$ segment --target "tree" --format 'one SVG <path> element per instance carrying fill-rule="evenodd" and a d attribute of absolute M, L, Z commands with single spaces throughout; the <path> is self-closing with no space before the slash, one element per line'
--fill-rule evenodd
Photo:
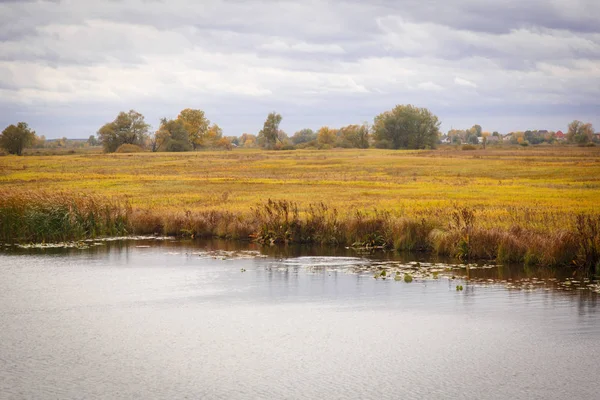
<path fill-rule="evenodd" d="M 33 142 L 33 147 L 36 148 L 44 148 L 46 145 L 46 137 L 43 135 L 39 136 L 36 136 Z"/>
<path fill-rule="evenodd" d="M 572 143 L 585 144 L 592 141 L 594 136 L 594 131 L 593 127 L 591 123 L 584 123 L 578 120 L 574 120 L 569 124 L 568 129 L 567 137 L 568 141 Z"/>
<path fill-rule="evenodd" d="M 275 112 L 270 112 L 264 124 L 263 129 L 259 133 L 257 139 L 259 145 L 264 148 L 269 149 L 274 149 L 277 142 L 278 141 L 279 125 L 282 119 L 281 115 Z"/>
<path fill-rule="evenodd" d="M 16 126 L 12 124 L 5 128 L 0 135 L 0 147 L 4 148 L 10 154 L 22 155 L 23 149 L 33 144 L 36 138 L 35 131 L 31 130 L 26 122 L 19 122 Z"/>
<path fill-rule="evenodd" d="M 476 137 L 481 137 L 482 135 L 482 128 L 480 125 L 476 124 L 470 128 L 470 131 L 474 133 Z"/>
<path fill-rule="evenodd" d="M 215 143 L 215 147 L 220 148 L 227 150 L 232 150 L 233 148 L 232 141 L 229 139 L 225 137 L 224 137 L 220 139 Z"/>
<path fill-rule="evenodd" d="M 198 147 L 208 146 L 208 136 L 210 122 L 206 117 L 203 110 L 186 108 L 179 113 L 177 120 L 182 123 L 188 134 L 194 150 Z"/>
<path fill-rule="evenodd" d="M 97 135 L 104 148 L 104 152 L 114 152 L 121 144 L 131 144 L 143 146 L 147 138 L 149 126 L 145 121 L 143 115 L 131 109 L 128 113 L 120 112 L 115 120 L 102 126 L 98 131 Z"/>
<path fill-rule="evenodd" d="M 169 120 L 163 118 L 159 129 L 156 133 L 156 145 L 159 151 L 164 151 L 175 152 L 188 151 L 192 150 L 193 146 L 187 131 L 185 128 L 183 123 L 179 120 Z"/>
<path fill-rule="evenodd" d="M 339 145 L 340 147 L 351 148 L 369 148 L 369 127 L 366 123 L 362 125 L 350 125 L 340 128 L 337 133 Z"/>
<path fill-rule="evenodd" d="M 434 148 L 438 140 L 440 123 L 435 115 L 425 108 L 420 108 L 410 105 L 398 105 L 393 110 L 385 112 L 375 117 L 375 122 L 373 128 L 373 134 L 377 147 L 397 149 L 403 148 L 408 149 L 415 149 Z"/>
<path fill-rule="evenodd" d="M 99 144 L 98 141 L 94 135 L 90 135 L 87 142 L 89 146 L 97 146 Z"/>
<path fill-rule="evenodd" d="M 491 133 L 487 131 L 483 132 L 482 133 L 482 138 L 483 147 L 485 150 L 488 140 L 490 139 L 488 139 L 491 135 Z"/>
<path fill-rule="evenodd" d="M 256 147 L 256 136 L 248 133 L 243 133 L 239 140 L 240 144 L 240 145 L 247 148 Z"/>
<path fill-rule="evenodd" d="M 302 130 L 295 132 L 293 136 L 291 138 L 292 144 L 297 145 L 303 143 L 307 143 L 311 141 L 316 140 L 317 136 L 317 134 L 311 129 L 302 129 Z"/>
<path fill-rule="evenodd" d="M 217 142 L 222 138 L 222 130 L 217 124 L 213 124 L 208 128 L 206 133 L 205 136 L 203 145 L 208 147 L 212 147 L 216 146 Z"/>
<path fill-rule="evenodd" d="M 334 147 L 336 140 L 336 131 L 325 126 L 320 128 L 317 134 L 317 141 L 321 147 Z"/>

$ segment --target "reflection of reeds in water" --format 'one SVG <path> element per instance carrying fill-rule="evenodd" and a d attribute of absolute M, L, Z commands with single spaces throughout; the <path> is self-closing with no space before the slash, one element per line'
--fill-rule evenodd
<path fill-rule="evenodd" d="M 134 209 L 126 203 L 89 195 L 74 196 L 63 192 L 12 192 L 0 194 L 0 241 L 37 242 L 65 241 L 92 237 L 131 234 L 154 234 L 190 237 L 216 237 L 241 240 L 255 240 L 263 244 L 292 243 L 354 246 L 362 249 L 377 248 L 395 249 L 401 251 L 421 251 L 456 257 L 463 261 L 482 259 L 506 263 L 520 263 L 528 265 L 576 265 L 594 273 L 600 261 L 600 215 L 576 215 L 564 221 L 562 229 L 544 227 L 544 220 L 553 221 L 549 226 L 555 227 L 557 218 L 565 219 L 549 212 L 532 217 L 527 209 L 513 208 L 509 217 L 512 221 L 510 228 L 502 228 L 489 223 L 484 214 L 483 223 L 479 223 L 480 210 L 457 207 L 449 212 L 426 215 L 401 215 L 379 210 L 368 211 L 355 209 L 341 211 L 324 203 L 312 204 L 302 210 L 296 202 L 281 200 L 269 200 L 254 207 L 248 213 L 240 214 L 230 211 L 155 211 L 151 209 Z M 518 223 L 520 215 L 523 223 Z"/>

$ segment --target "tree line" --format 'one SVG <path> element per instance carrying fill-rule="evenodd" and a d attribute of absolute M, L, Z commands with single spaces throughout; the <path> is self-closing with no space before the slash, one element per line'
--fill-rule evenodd
<path fill-rule="evenodd" d="M 157 131 L 152 133 L 143 116 L 134 110 L 119 113 L 113 121 L 105 124 L 97 132 L 98 142 L 102 144 L 105 152 L 132 151 L 135 147 L 155 151 L 189 151 L 201 148 L 211 148 L 256 147 L 272 150 L 283 150 L 301 148 L 311 148 L 326 149 L 337 147 L 342 148 L 366 148 L 373 147 L 395 149 L 419 149 L 434 148 L 438 142 L 440 134 L 438 118 L 428 110 L 410 105 L 400 105 L 375 117 L 373 126 L 366 123 L 346 126 L 339 128 L 322 127 L 316 131 L 308 128 L 299 130 L 290 136 L 279 127 L 283 117 L 277 111 L 268 114 L 262 128 L 256 135 L 245 133 L 238 137 L 224 137 L 221 128 L 215 124 L 211 124 L 201 109 L 185 109 L 174 119 L 163 118 Z M 91 137 L 90 142 L 96 138 Z"/>
<path fill-rule="evenodd" d="M 171 152 L 193 151 L 204 148 L 218 148 L 230 150 L 234 147 L 255 147 L 272 150 L 281 150 L 310 148 L 319 149 L 342 148 L 425 149 L 435 148 L 438 143 L 482 143 L 484 148 L 487 142 L 499 136 L 498 132 L 485 132 L 479 124 L 464 130 L 451 129 L 447 135 L 441 136 L 439 118 L 429 110 L 411 105 L 399 105 L 374 117 L 373 124 L 364 123 L 335 128 L 324 126 L 315 131 L 309 128 L 301 129 L 290 136 L 278 127 L 283 118 L 277 111 L 269 113 L 260 131 L 256 134 L 245 133 L 238 137 L 232 136 L 224 137 L 220 127 L 208 119 L 203 110 L 186 108 L 173 119 L 164 118 L 160 120 L 159 128 L 152 133 L 142 114 L 134 110 L 119 113 L 114 120 L 103 125 L 88 140 L 89 145 L 101 145 L 105 152 L 129 152 L 136 151 Z M 16 125 L 9 125 L 0 135 L 0 147 L 12 154 L 21 155 L 24 148 L 44 142 L 44 137 L 37 137 L 25 122 L 20 122 Z M 566 137 L 568 142 L 584 145 L 598 140 L 590 123 L 574 121 L 570 125 Z M 510 141 L 520 144 L 536 144 L 548 139 L 549 135 L 541 136 L 535 131 L 527 131 L 521 135 L 515 132 Z"/>

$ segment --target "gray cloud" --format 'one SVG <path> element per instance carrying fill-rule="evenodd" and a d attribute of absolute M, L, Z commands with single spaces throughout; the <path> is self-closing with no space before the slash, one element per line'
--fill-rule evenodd
<path fill-rule="evenodd" d="M 474 0 L 430 1 L 418 0 L 365 2 L 359 1 L 203 1 L 201 5 L 189 0 L 156 1 L 132 0 L 93 2 L 66 0 L 58 2 L 0 2 L 0 125 L 25 120 L 48 136 L 88 136 L 119 111 L 134 108 L 145 114 L 150 123 L 157 124 L 159 117 L 174 116 L 184 107 L 200 107 L 229 134 L 258 131 L 267 112 L 276 110 L 284 114 L 283 128 L 291 132 L 303 127 L 335 126 L 372 120 L 373 116 L 397 104 L 410 103 L 431 108 L 442 119 L 444 128 L 482 124 L 485 129 L 504 131 L 529 128 L 532 123 L 543 125 L 545 129 L 562 129 L 576 117 L 600 125 L 600 26 L 594 18 L 600 16 L 600 3 L 594 0 L 544 0 L 484 2 Z"/>

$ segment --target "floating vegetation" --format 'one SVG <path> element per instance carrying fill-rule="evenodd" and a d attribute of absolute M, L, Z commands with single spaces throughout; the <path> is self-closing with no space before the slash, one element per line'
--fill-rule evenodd
<path fill-rule="evenodd" d="M 176 238 L 161 236 L 141 236 L 124 236 L 88 239 L 73 241 L 67 241 L 51 243 L 27 243 L 5 244 L 3 246 L 7 248 L 32 249 L 58 249 L 62 248 L 69 249 L 87 249 L 91 247 L 105 245 L 106 242 L 127 241 L 145 241 L 154 240 L 158 241 L 173 240 Z M 135 246 L 138 247 L 151 247 L 149 246 Z"/>
<path fill-rule="evenodd" d="M 266 268 L 270 270 L 287 271 L 290 267 L 295 270 L 304 269 L 312 273 L 322 273 L 341 272 L 369 276 L 379 281 L 392 280 L 410 283 L 416 280 L 420 282 L 446 280 L 457 283 L 453 287 L 458 291 L 464 290 L 464 282 L 468 282 L 471 287 L 480 287 L 501 286 L 511 290 L 527 291 L 556 289 L 560 290 L 585 289 L 600 293 L 600 284 L 585 278 L 578 280 L 564 276 L 573 274 L 573 269 L 560 270 L 563 278 L 551 275 L 525 276 L 529 273 L 541 273 L 549 271 L 543 268 L 533 271 L 526 269 L 521 270 L 514 266 L 498 266 L 487 264 L 446 264 L 421 262 L 412 262 L 404 263 L 396 261 L 386 261 L 354 257 L 300 257 L 274 261 Z M 511 276 L 503 276 L 512 270 L 517 275 Z"/>

